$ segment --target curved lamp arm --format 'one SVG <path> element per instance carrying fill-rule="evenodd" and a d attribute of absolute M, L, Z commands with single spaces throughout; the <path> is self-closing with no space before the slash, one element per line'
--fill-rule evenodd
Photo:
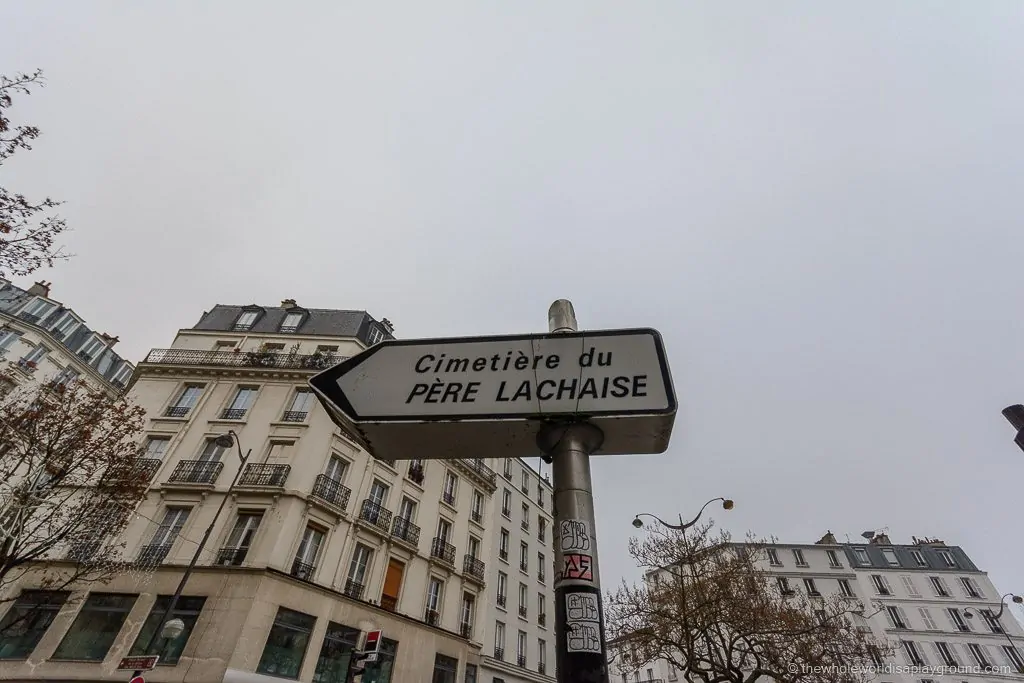
<path fill-rule="evenodd" d="M 1000 597 L 1000 608 L 997 614 L 993 615 L 995 620 L 998 620 L 1004 612 L 1007 606 L 1005 601 L 1008 596 L 1011 597 L 1012 601 L 1017 604 L 1024 603 L 1024 598 L 1018 595 L 1011 593 L 1007 593 Z"/>
<path fill-rule="evenodd" d="M 683 531 L 693 526 L 698 522 L 706 508 L 712 503 L 718 501 L 722 501 L 722 507 L 726 510 L 731 510 L 734 506 L 734 501 L 721 497 L 716 497 L 706 502 L 694 518 L 690 522 L 684 523 L 680 514 L 680 525 L 670 524 L 650 513 L 642 513 L 635 515 L 633 522 L 633 527 L 640 528 L 643 524 L 639 517 L 650 517 L 658 522 L 666 528 L 678 531 Z"/>

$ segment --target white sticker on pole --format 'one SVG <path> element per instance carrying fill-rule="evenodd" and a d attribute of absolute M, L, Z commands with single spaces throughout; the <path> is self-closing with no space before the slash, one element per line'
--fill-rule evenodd
<path fill-rule="evenodd" d="M 598 601 L 598 596 L 591 593 L 574 592 L 566 594 L 566 615 L 567 649 L 569 653 L 602 653 L 601 644 Z"/>
<path fill-rule="evenodd" d="M 568 519 L 560 521 L 559 534 L 559 541 L 563 559 L 563 564 L 556 576 L 557 581 L 570 580 L 593 582 L 593 560 L 592 551 L 593 543 L 589 525 L 586 521 L 578 519 Z"/>

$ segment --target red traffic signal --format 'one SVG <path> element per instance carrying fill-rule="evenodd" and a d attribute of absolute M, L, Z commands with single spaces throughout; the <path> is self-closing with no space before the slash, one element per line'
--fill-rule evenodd
<path fill-rule="evenodd" d="M 380 645 L 382 634 L 382 630 L 374 630 L 367 633 L 365 644 L 363 649 L 363 653 L 370 654 L 379 652 Z"/>

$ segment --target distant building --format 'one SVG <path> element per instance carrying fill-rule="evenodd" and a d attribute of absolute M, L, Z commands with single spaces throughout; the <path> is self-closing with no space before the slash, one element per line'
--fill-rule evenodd
<path fill-rule="evenodd" d="M 115 394 L 124 393 L 134 370 L 133 365 L 120 357 L 113 349 L 119 338 L 90 329 L 82 318 L 69 307 L 50 297 L 50 283 L 40 281 L 25 291 L 6 280 L 0 279 L 0 356 L 13 371 L 1 391 L 10 391 L 16 385 L 42 380 L 65 383 L 78 379 L 84 379 Z"/>
<path fill-rule="evenodd" d="M 552 683 L 553 627 L 547 611 L 552 604 L 551 486 L 521 460 L 456 460 L 375 460 L 338 430 L 308 388 L 310 376 L 393 335 L 392 325 L 363 311 L 307 309 L 288 299 L 278 307 L 217 305 L 177 335 L 170 348 L 151 350 L 133 377 L 129 395 L 147 409 L 146 456 L 154 462 L 152 488 L 124 536 L 126 556 L 138 569 L 105 585 L 56 596 L 34 593 L 25 585 L 22 600 L 50 600 L 53 617 L 17 645 L 20 660 L 6 656 L 0 640 L 0 680 L 108 680 L 121 656 L 140 653 L 221 503 L 225 505 L 185 590 L 178 615 L 187 625 L 152 675 L 153 679 L 267 683 L 289 680 L 341 683 L 361 624 L 369 622 L 383 630 L 383 653 L 362 678 L 365 683 L 402 683 L 428 680 L 440 683 Z M 232 429 L 242 448 L 253 453 L 240 473 L 237 453 L 214 442 Z M 507 641 L 496 638 L 497 621 L 506 623 Z M 501 508 L 505 488 L 513 491 L 506 511 Z M 513 485 L 500 478 L 495 467 L 517 479 Z M 236 475 L 237 483 L 230 498 L 225 493 Z M 137 575 L 151 571 L 140 585 Z"/>
<path fill-rule="evenodd" d="M 830 531 L 814 544 L 768 544 L 764 569 L 774 575 L 782 593 L 801 591 L 812 596 L 840 594 L 854 606 L 864 604 L 863 617 L 854 617 L 860 626 L 895 648 L 895 658 L 875 664 L 896 666 L 874 678 L 893 683 L 931 683 L 954 676 L 956 681 L 993 682 L 1024 679 L 1024 631 L 1007 606 L 999 620 L 1000 592 L 959 546 L 949 546 L 937 539 L 913 539 L 910 545 L 892 544 L 886 534 L 873 535 L 867 544 L 839 543 Z M 635 683 L 639 681 L 675 682 L 682 676 L 665 660 L 634 666 L 627 655 L 628 640 L 609 648 L 612 683 Z M 939 673 L 903 673 L 913 667 L 953 667 L 958 670 Z M 647 573 L 646 581 L 658 574 L 657 570 Z M 881 610 L 871 606 L 879 602 Z"/>

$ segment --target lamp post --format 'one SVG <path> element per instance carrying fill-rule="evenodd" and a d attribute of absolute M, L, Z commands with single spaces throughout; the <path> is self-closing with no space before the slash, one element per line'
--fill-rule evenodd
<path fill-rule="evenodd" d="M 1024 603 L 1024 597 L 1011 593 L 1007 593 L 1000 597 L 1000 607 L 999 612 L 993 615 L 993 620 L 998 623 L 1007 606 L 1005 600 L 1009 596 L 1015 604 L 1020 604 Z M 1015 650 L 1015 645 L 1006 628 L 1000 624 L 999 626 L 1007 640 L 1011 648 Z M 968 619 L 974 619 L 974 614 L 968 609 L 964 609 L 964 616 Z"/>
<path fill-rule="evenodd" d="M 697 514 L 690 522 L 684 523 L 681 514 L 679 516 L 679 525 L 670 524 L 650 513 L 641 513 L 636 515 L 632 523 L 633 527 L 640 528 L 644 526 L 644 524 L 640 517 L 651 517 L 665 527 L 677 531 L 683 531 L 692 527 L 698 522 L 706 508 L 712 503 L 718 501 L 722 501 L 722 506 L 724 510 L 731 510 L 734 506 L 734 501 L 723 497 L 718 497 L 710 500 L 705 503 Z"/>
<path fill-rule="evenodd" d="M 169 619 L 182 593 L 191 574 L 199 559 L 224 507 L 244 469 L 246 462 L 252 451 L 250 449 L 243 455 L 237 434 L 232 429 L 215 439 L 216 445 L 225 448 L 236 446 L 240 463 L 239 467 L 219 505 L 175 591 L 160 621 L 164 627 L 155 629 L 145 649 L 145 654 L 151 654 L 159 637 L 171 640 L 178 637 L 184 632 L 185 624 L 181 619 Z M 141 676 L 142 671 L 135 671 L 132 678 Z"/>
<path fill-rule="evenodd" d="M 1002 410 L 1002 414 L 1010 423 L 1017 432 L 1015 439 L 1015 443 L 1024 451 L 1024 405 L 1017 404 L 1006 407 Z"/>

